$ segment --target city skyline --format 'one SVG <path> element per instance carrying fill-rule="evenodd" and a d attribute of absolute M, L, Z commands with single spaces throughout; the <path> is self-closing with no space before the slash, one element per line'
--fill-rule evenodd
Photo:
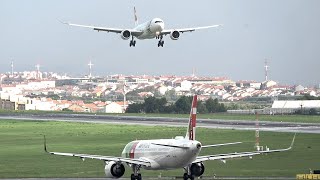
<path fill-rule="evenodd" d="M 0 74 L 6 74 L 10 75 L 17 74 L 24 72 L 48 73 L 53 73 L 74 78 L 99 78 L 118 75 L 130 77 L 128 76 L 148 76 L 152 77 L 163 76 L 163 77 L 168 76 L 172 76 L 184 78 L 188 77 L 191 78 L 224 78 L 237 82 L 259 82 L 274 81 L 278 83 L 276 84 L 288 86 L 301 85 L 302 85 L 310 87 L 319 86 L 320 88 L 320 84 L 303 84 L 305 83 L 297 84 L 291 84 L 283 82 L 281 82 L 275 79 L 270 79 L 269 77 L 270 67 L 268 63 L 267 59 L 265 59 L 263 69 L 264 67 L 263 72 L 261 71 L 261 75 L 263 73 L 263 77 L 265 78 L 261 80 L 247 79 L 233 79 L 228 76 L 215 76 L 201 75 L 197 74 L 197 70 L 195 67 L 186 74 L 173 74 L 175 73 L 167 74 L 139 74 L 139 72 L 134 73 L 136 74 L 114 73 L 107 73 L 101 74 L 97 73 L 93 67 L 94 65 L 92 61 L 91 60 L 87 62 L 86 66 L 88 66 L 82 72 L 78 73 L 67 72 L 51 71 L 46 71 L 39 68 L 43 66 L 42 65 L 38 63 L 33 66 L 34 69 L 25 69 L 21 71 L 15 71 L 14 66 L 14 61 L 10 61 L 10 71 L 2 72 L 0 72 Z"/>
<path fill-rule="evenodd" d="M 264 69 L 264 60 L 268 59 L 269 73 L 269 79 L 277 81 L 283 84 L 292 84 L 315 85 L 320 83 L 320 71 L 318 71 L 320 52 L 317 45 L 320 40 L 320 23 L 317 19 L 320 15 L 318 9 L 320 2 L 315 0 L 307 1 L 296 0 L 276 1 L 216 1 L 206 0 L 201 3 L 193 1 L 183 3 L 167 1 L 166 12 L 161 8 L 155 8 L 153 3 L 144 0 L 136 1 L 123 0 L 110 3 L 106 1 L 66 1 L 45 2 L 38 0 L 33 0 L 26 2 L 5 0 L 0 2 L 0 19 L 5 25 L 0 31 L 1 40 L 0 67 L 1 72 L 11 72 L 10 62 L 14 61 L 15 71 L 34 70 L 35 64 L 40 64 L 42 71 L 49 71 L 74 74 L 84 74 L 89 71 L 87 65 L 90 59 L 95 66 L 93 70 L 93 75 L 122 74 L 145 74 L 152 75 L 169 74 L 186 76 L 192 74 L 193 69 L 197 70 L 197 76 L 226 77 L 235 80 L 250 80 L 261 81 L 265 80 Z M 127 41 L 122 41 L 120 36 L 104 33 L 99 33 L 84 29 L 72 28 L 61 24 L 57 19 L 78 23 L 83 23 L 95 25 L 126 27 L 130 28 L 134 26 L 133 11 L 133 5 L 137 8 L 139 23 L 154 17 L 161 17 L 169 28 L 174 26 L 185 27 L 194 25 L 223 24 L 225 25 L 221 28 L 182 35 L 178 41 L 171 41 L 169 37 L 165 37 L 166 46 L 162 49 L 155 47 L 156 40 L 138 42 L 138 47 L 130 49 Z M 179 7 L 178 14 L 175 7 Z"/>

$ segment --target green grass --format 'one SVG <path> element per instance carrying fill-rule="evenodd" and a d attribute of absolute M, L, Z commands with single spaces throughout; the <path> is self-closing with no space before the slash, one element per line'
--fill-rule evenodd
<path fill-rule="evenodd" d="M 0 178 L 39 177 L 104 177 L 104 166 L 102 161 L 96 160 L 87 160 L 83 162 L 78 158 L 55 156 L 47 154 L 43 151 L 43 135 L 46 135 L 49 150 L 53 151 L 109 155 L 119 156 L 124 146 L 130 141 L 140 139 L 170 138 L 179 135 L 185 135 L 186 128 L 174 127 L 129 126 L 123 125 L 98 124 L 80 123 L 56 122 L 32 122 L 8 120 L 0 120 Z M 213 173 L 219 176 L 290 176 L 294 177 L 296 173 L 308 173 L 309 169 L 320 169 L 320 163 L 319 159 L 320 145 L 319 141 L 320 135 L 316 134 L 298 134 L 296 140 L 293 150 L 287 152 L 277 153 L 259 156 L 255 156 L 252 160 L 247 158 L 236 160 L 230 160 L 225 164 L 219 161 L 211 161 L 205 163 L 206 169 L 205 175 L 213 175 Z M 203 151 L 202 154 L 211 154 L 246 151 L 252 151 L 255 140 L 253 131 L 220 130 L 197 128 L 197 139 L 204 144 L 210 144 L 241 141 L 245 143 L 242 144 L 215 148 L 210 148 Z M 272 149 L 277 148 L 284 148 L 288 147 L 294 134 L 286 133 L 262 132 L 260 134 L 261 144 L 266 145 Z M 164 176 L 181 176 L 183 172 L 181 169 L 172 171 L 142 171 L 143 176 L 157 176 L 160 172 Z M 131 173 L 130 168 L 126 168 L 126 177 Z"/>
<path fill-rule="evenodd" d="M 320 123 L 320 116 L 302 115 L 259 115 L 258 117 L 260 121 L 264 121 L 285 122 L 296 122 L 315 123 Z M 198 113 L 197 118 L 204 119 L 213 119 L 234 120 L 248 120 L 255 121 L 256 119 L 256 115 L 250 115 L 246 114 L 242 115 L 236 114 L 216 113 L 212 113 L 214 114 L 199 114 Z M 184 118 L 188 118 L 190 114 L 151 114 L 128 113 L 123 115 L 132 116 L 137 116 L 156 117 L 167 117 Z"/>

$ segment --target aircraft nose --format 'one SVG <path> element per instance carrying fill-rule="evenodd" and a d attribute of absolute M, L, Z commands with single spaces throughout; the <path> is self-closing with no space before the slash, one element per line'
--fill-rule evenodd
<path fill-rule="evenodd" d="M 199 149 L 201 148 L 201 144 L 199 143 L 198 142 L 196 146 L 198 150 Z"/>
<path fill-rule="evenodd" d="M 164 24 L 162 22 L 160 25 L 159 23 L 159 27 L 160 31 L 163 31 L 164 29 Z"/>
<path fill-rule="evenodd" d="M 194 142 L 193 141 L 192 146 L 193 151 L 198 151 L 196 152 L 200 151 L 202 146 L 200 142 Z"/>

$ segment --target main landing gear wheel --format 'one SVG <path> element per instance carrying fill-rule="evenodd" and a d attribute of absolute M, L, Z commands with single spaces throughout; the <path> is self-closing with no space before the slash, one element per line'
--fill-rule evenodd
<path fill-rule="evenodd" d="M 139 174 L 140 169 L 140 165 L 132 165 L 133 174 L 132 172 L 131 176 L 131 180 L 142 180 L 142 177 L 140 173 Z"/>
<path fill-rule="evenodd" d="M 136 175 L 132 174 L 131 175 L 131 180 L 142 180 L 142 178 L 141 174 Z"/>
<path fill-rule="evenodd" d="M 136 41 L 135 40 L 131 40 L 129 46 L 130 44 L 130 48 L 131 46 L 135 47 L 136 43 Z"/>
<path fill-rule="evenodd" d="M 193 180 L 196 178 L 192 175 L 188 175 L 187 173 L 184 173 L 183 178 L 183 180 L 189 180 L 187 179 Z"/>
<path fill-rule="evenodd" d="M 160 40 L 158 43 L 158 47 L 161 47 L 159 46 L 163 47 L 164 43 L 165 42 Z"/>
<path fill-rule="evenodd" d="M 129 47 L 133 46 L 134 48 L 136 44 L 136 40 L 135 42 L 133 35 L 132 38 L 129 45 L 131 46 Z"/>
<path fill-rule="evenodd" d="M 163 47 L 164 43 L 163 39 L 162 41 L 163 37 L 162 35 L 159 36 L 155 39 L 160 39 L 158 43 L 158 47 Z"/>

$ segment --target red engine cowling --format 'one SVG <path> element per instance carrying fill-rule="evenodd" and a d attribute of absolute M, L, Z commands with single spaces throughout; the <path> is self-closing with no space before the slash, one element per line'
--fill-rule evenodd
<path fill-rule="evenodd" d="M 178 40 L 180 36 L 180 32 L 175 30 L 170 33 L 170 38 L 173 40 Z"/>
<path fill-rule="evenodd" d="M 125 172 L 125 168 L 123 164 L 119 162 L 110 161 L 112 162 L 107 162 L 107 164 L 105 166 L 105 173 L 107 178 L 119 178 L 123 176 Z"/>
<path fill-rule="evenodd" d="M 131 36 L 131 32 L 129 30 L 125 30 L 121 32 L 121 38 L 124 40 L 128 40 Z"/>
<path fill-rule="evenodd" d="M 197 177 L 201 176 L 204 172 L 205 171 L 205 167 L 204 167 L 203 163 L 193 163 L 190 168 L 191 174 L 196 176 Z"/>

